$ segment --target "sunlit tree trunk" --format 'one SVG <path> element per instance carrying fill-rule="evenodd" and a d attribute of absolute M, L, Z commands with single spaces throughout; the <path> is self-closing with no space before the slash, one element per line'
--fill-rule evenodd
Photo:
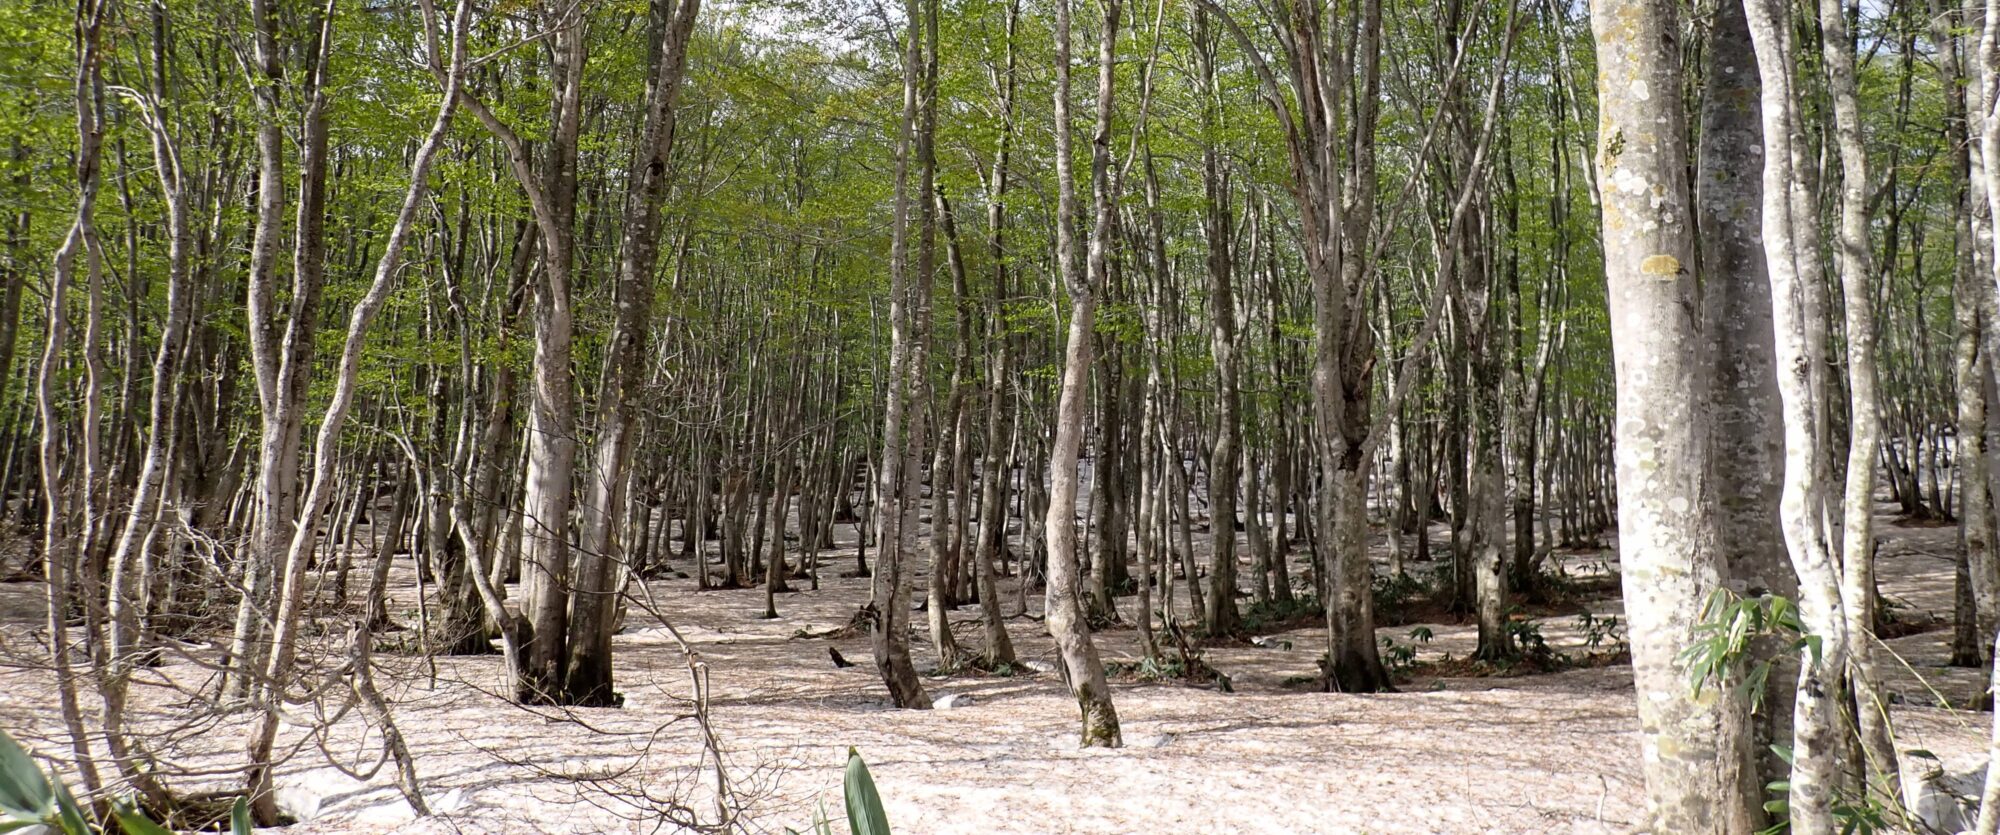
<path fill-rule="evenodd" d="M 1778 0 L 1746 0 L 1745 6 L 1759 65 L 1764 146 L 1762 237 L 1772 295 L 1778 381 L 1785 423 L 1785 474 L 1780 514 L 1788 550 L 1800 584 L 1799 613 L 1802 629 L 1813 638 L 1813 650 L 1802 654 L 1795 701 L 1789 811 L 1793 832 L 1833 831 L 1833 806 L 1842 790 L 1846 736 L 1842 715 L 1850 647 L 1843 589 L 1828 512 L 1831 486 L 1825 412 L 1832 407 L 1820 385 L 1822 337 L 1816 284 L 1819 274 L 1814 204 L 1803 182 L 1803 141 L 1791 8 Z"/>
<path fill-rule="evenodd" d="M 1994 634 L 1997 628 L 1992 617 L 2000 597 L 2000 563 L 1996 563 L 1995 548 L 1999 539 L 1989 483 L 1992 463 L 1986 438 L 1991 406 L 1986 399 L 1987 381 L 1992 372 L 1987 333 L 1993 286 L 1982 266 L 1990 250 L 1982 249 L 1973 225 L 1987 204 L 1982 183 L 1973 180 L 1961 41 L 1945 0 L 1934 0 L 1931 6 L 1930 32 L 1945 84 L 1945 133 L 1951 151 L 1955 208 L 1953 286 L 1953 314 L 1957 331 L 1954 349 L 1954 383 L 1957 403 L 1953 461 L 1957 471 L 1962 547 L 1957 573 L 1953 665 L 1982 667 L 1989 642 L 1982 636 Z"/>
<path fill-rule="evenodd" d="M 269 0 L 255 0 L 252 4 L 252 99 L 256 106 L 257 195 L 253 237 L 247 270 L 246 329 L 261 415 L 255 494 L 255 517 L 241 575 L 243 594 L 239 602 L 229 657 L 233 666 L 225 690 L 234 697 L 248 696 L 252 672 L 260 668 L 266 646 L 263 613 L 269 610 L 275 563 L 283 552 L 293 514 L 297 456 L 286 441 L 292 413 L 284 362 L 276 332 L 276 263 L 283 230 L 285 144 L 278 100 L 284 70 L 278 44 L 276 14 Z"/>
<path fill-rule="evenodd" d="M 1868 204 L 1871 191 L 1857 89 L 1854 44 L 1844 0 L 1819 0 L 1822 56 L 1834 112 L 1834 137 L 1840 160 L 1840 210 L 1836 250 L 1845 314 L 1849 441 L 1841 516 L 1840 557 L 1843 611 L 1851 644 L 1849 679 L 1854 695 L 1869 787 L 1887 798 L 1899 797 L 1898 767 L 1889 722 L 1889 702 L 1875 660 L 1874 490 L 1882 426 L 1877 389 L 1877 342 Z"/>
<path fill-rule="evenodd" d="M 1602 224 L 1617 391 L 1616 468 L 1621 559 L 1646 774 L 1648 831 L 1682 833 L 1738 833 L 1752 831 L 1735 739 L 1744 732 L 1744 716 L 1712 691 L 1697 697 L 1682 655 L 1709 595 L 1721 585 L 1725 570 L 1716 538 L 1710 408 L 1689 393 L 1707 390 L 1708 380 L 1695 273 L 1696 227 L 1686 182 L 1690 141 L 1682 99 L 1681 28 L 1677 7 L 1638 0 L 1597 0 L 1590 9 L 1599 62 L 1600 133 L 1597 165 L 1602 191 Z"/>
<path fill-rule="evenodd" d="M 1058 0 L 1056 7 L 1055 163 L 1058 195 L 1056 252 L 1059 274 L 1072 302 L 1049 463 L 1049 500 L 1044 523 L 1048 555 L 1046 610 L 1048 630 L 1054 638 L 1064 679 L 1078 703 L 1082 718 L 1081 741 L 1084 746 L 1121 747 L 1122 735 L 1101 660 L 1087 622 L 1082 596 L 1076 516 L 1078 467 L 1093 351 L 1093 326 L 1097 291 L 1102 280 L 1112 211 L 1109 178 L 1109 129 L 1119 1 L 1102 2 L 1104 17 L 1099 53 L 1099 117 L 1092 143 L 1092 187 L 1095 218 L 1085 265 L 1079 263 L 1075 177 L 1071 160 L 1070 61 L 1071 17 L 1070 0 Z"/>
<path fill-rule="evenodd" d="M 369 328 L 394 288 L 401 265 L 402 252 L 428 196 L 430 169 L 447 136 L 458 105 L 458 84 L 463 72 L 466 37 L 469 29 L 471 0 L 460 0 L 451 22 L 449 55 L 427 55 L 440 74 L 444 87 L 431 129 L 413 156 L 407 188 L 367 290 L 350 313 L 332 393 L 320 422 L 314 449 L 314 476 L 301 505 L 300 516 L 277 575 L 281 580 L 271 651 L 262 676 L 263 686 L 273 688 L 261 698 L 263 709 L 248 742 L 250 766 L 246 785 L 254 816 L 263 824 L 276 825 L 279 817 L 273 785 L 273 748 L 280 719 L 283 683 L 289 680 L 298 647 L 302 610 L 306 604 L 304 582 L 307 562 L 315 546 L 320 518 L 333 498 L 341 432 L 359 386 L 360 365 Z M 426 23 L 434 51 L 438 45 L 437 19 L 426 3 Z"/>
<path fill-rule="evenodd" d="M 919 262 L 913 269 L 909 252 L 913 208 L 920 212 L 919 227 L 929 218 L 928 138 L 919 134 L 928 27 L 935 27 L 934 5 L 926 0 L 905 0 L 906 28 L 903 61 L 903 110 L 897 145 L 890 292 L 891 341 L 876 512 L 880 548 L 873 574 L 874 621 L 871 630 L 874 659 L 895 706 L 914 710 L 931 707 L 913 666 L 908 643 L 909 586 L 903 572 L 916 548 L 923 430 L 922 379 L 926 373 L 918 307 L 926 303 L 917 286 L 928 287 L 926 240 L 919 241 Z M 914 166 L 919 182 L 911 183 Z"/>
<path fill-rule="evenodd" d="M 101 269 L 89 240 L 94 234 L 96 203 L 102 182 L 103 96 L 101 35 L 111 9 L 108 3 L 79 0 L 73 19 L 76 66 L 71 88 L 78 142 L 72 167 L 78 196 L 70 225 L 55 254 L 47 287 L 47 314 L 43 346 L 35 376 L 35 403 L 40 432 L 38 451 L 43 507 L 43 566 L 46 595 L 46 627 L 58 694 L 59 708 L 85 791 L 96 792 L 103 786 L 79 702 L 69 623 L 79 552 L 76 530 L 87 521 L 75 518 L 73 472 L 64 466 L 64 424 L 58 406 L 58 382 L 69 340 L 68 297 L 74 286 L 78 254 L 84 255 L 89 273 Z"/>
<path fill-rule="evenodd" d="M 139 664 L 138 652 L 148 637 L 142 627 L 147 579 L 144 564 L 159 513 L 171 451 L 175 407 L 181 390 L 181 362 L 196 289 L 189 286 L 191 237 L 187 195 L 178 147 L 159 109 L 165 97 L 164 82 L 156 68 L 154 90 L 140 105 L 140 116 L 151 139 L 155 169 L 165 207 L 168 233 L 167 316 L 161 327 L 151 371 L 154 384 L 148 403 L 145 441 L 140 466 L 123 527 L 109 561 L 107 666 L 100 685 L 106 742 L 121 776 L 150 806 L 163 807 L 168 798 L 149 769 L 142 769 L 123 726 L 130 679 Z M 163 59 L 165 45 L 155 40 L 153 57 L 157 66 Z"/>

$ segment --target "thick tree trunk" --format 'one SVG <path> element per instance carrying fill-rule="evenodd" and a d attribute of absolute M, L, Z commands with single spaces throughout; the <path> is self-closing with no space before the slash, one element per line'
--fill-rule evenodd
<path fill-rule="evenodd" d="M 1746 719 L 1729 699 L 1695 695 L 1683 654 L 1710 594 L 1722 584 L 1724 567 L 1717 545 L 1709 444 L 1709 407 L 1687 393 L 1706 390 L 1708 376 L 1702 344 L 1695 276 L 1696 227 L 1686 196 L 1689 140 L 1681 98 L 1682 72 L 1677 8 L 1638 0 L 1597 0 L 1591 9 L 1599 63 L 1600 122 L 1598 172 L 1603 184 L 1602 221 L 1617 387 L 1616 462 L 1621 560 L 1642 730 L 1648 801 L 1647 829 L 1679 833 L 1737 833 L 1753 831 L 1736 747 Z"/>
<path fill-rule="evenodd" d="M 1321 526 L 1324 552 L 1328 555 L 1325 570 L 1332 596 L 1325 605 L 1329 636 L 1329 652 L 1326 661 L 1324 686 L 1328 691 L 1348 693 L 1391 692 L 1395 689 L 1380 659 L 1375 637 L 1371 574 L 1365 548 L 1368 524 L 1366 505 L 1366 471 L 1359 466 L 1335 468 L 1330 475 L 1331 487 L 1322 488 L 1319 513 L 1327 522 Z"/>
<path fill-rule="evenodd" d="M 1366 501 L 1375 342 L 1367 323 L 1368 295 L 1375 281 L 1370 253 L 1376 188 L 1375 137 L 1378 118 L 1382 12 L 1379 0 L 1365 0 L 1334 24 L 1353 36 L 1354 42 L 1342 51 L 1318 14 L 1295 13 L 1286 23 L 1293 41 L 1286 54 L 1313 58 L 1286 63 L 1290 96 L 1248 33 L 1213 0 L 1201 0 L 1201 5 L 1218 18 L 1250 59 L 1266 99 L 1285 130 L 1307 275 L 1311 276 L 1314 337 L 1311 377 L 1312 440 L 1326 482 L 1318 492 L 1312 527 L 1329 635 L 1322 683 L 1330 690 L 1370 692 L 1393 689 L 1375 646 L 1370 588 Z M 1355 103 L 1351 126 L 1347 103 L 1351 93 Z"/>
<path fill-rule="evenodd" d="M 502 145 L 510 168 L 540 231 L 544 268 L 536 290 L 536 325 L 521 524 L 523 544 L 521 647 L 514 679 L 516 700 L 525 703 L 561 703 L 565 701 L 570 585 L 570 528 L 576 448 L 572 360 L 573 324 L 570 302 L 573 261 L 577 154 L 588 38 L 583 26 L 557 28 L 551 51 L 554 94 L 551 101 L 552 130 L 545 169 L 537 176 L 522 139 L 473 94 L 460 89 L 458 98 Z"/>
<path fill-rule="evenodd" d="M 1472 360 L 1471 419 L 1468 462 L 1467 525 L 1471 567 L 1473 571 L 1474 611 L 1478 628 L 1477 657 L 1491 661 L 1506 661 L 1520 653 L 1508 628 L 1506 563 L 1507 513 L 1500 404 L 1499 346 L 1490 343 L 1496 336 L 1489 331 L 1480 338 L 1488 344 L 1474 351 L 1478 355 Z"/>
<path fill-rule="evenodd" d="M 1954 246 L 1953 314 L 1957 330 L 1954 352 L 1954 378 L 1957 407 L 1952 461 L 1957 468 L 1962 550 L 1958 558 L 1953 665 L 1981 667 L 1988 644 L 1984 636 L 2000 632 L 2000 558 L 1995 557 L 2000 538 L 1989 484 L 1993 464 L 1987 439 L 1992 405 L 1985 398 L 1993 366 L 1987 347 L 1993 287 L 1981 267 L 1986 258 L 1973 224 L 1986 202 L 1982 184 L 1973 182 L 1965 122 L 1966 104 L 1964 98 L 1959 44 L 1946 11 L 1939 2 L 1932 18 L 1932 37 L 1946 79 L 1947 131 L 1957 189 Z"/>

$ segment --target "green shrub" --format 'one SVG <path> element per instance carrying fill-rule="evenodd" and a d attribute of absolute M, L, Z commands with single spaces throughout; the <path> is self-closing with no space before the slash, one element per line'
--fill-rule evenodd
<path fill-rule="evenodd" d="M 1436 592 L 1435 584 L 1412 573 L 1377 574 L 1370 583 L 1374 609 L 1380 622 L 1390 624 L 1404 623 L 1417 602 L 1431 599 Z"/>
<path fill-rule="evenodd" d="M 1626 644 L 1623 625 L 1619 617 L 1614 614 L 1599 618 L 1589 612 L 1585 612 L 1577 617 L 1576 627 L 1583 635 L 1586 647 L 1593 650 L 1607 648 L 1615 651 L 1624 649 Z"/>
<path fill-rule="evenodd" d="M 1549 670 L 1558 669 L 1567 659 L 1552 649 L 1542 634 L 1540 623 L 1532 620 L 1509 618 L 1507 622 L 1507 629 L 1520 653 L 1521 660 L 1542 669 Z"/>
<path fill-rule="evenodd" d="M 1789 598 L 1768 594 L 1746 599 L 1726 589 L 1717 589 L 1705 604 L 1701 619 L 1694 628 L 1694 639 L 1681 653 L 1680 660 L 1686 665 L 1693 690 L 1697 697 L 1707 685 L 1719 685 L 1736 677 L 1749 696 L 1754 710 L 1761 708 L 1773 660 L 1767 657 L 1742 670 L 1753 643 L 1770 635 L 1785 641 L 1784 655 L 1796 655 L 1799 650 L 1809 650 L 1816 660 L 1820 650 L 1820 637 L 1805 633 L 1795 604 Z"/>
<path fill-rule="evenodd" d="M 1324 616 L 1317 597 L 1309 595 L 1296 595 L 1290 601 L 1274 600 L 1254 602 L 1242 612 L 1243 631 L 1253 634 L 1276 632 L 1298 627 L 1302 621 L 1316 622 Z"/>

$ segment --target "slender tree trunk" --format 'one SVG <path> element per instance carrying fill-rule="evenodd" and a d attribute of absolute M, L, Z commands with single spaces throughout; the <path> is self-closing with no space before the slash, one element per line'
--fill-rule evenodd
<path fill-rule="evenodd" d="M 926 68 L 935 25 L 935 5 L 921 0 L 906 0 L 903 106 L 897 149 L 894 226 L 891 255 L 891 350 L 883 428 L 883 448 L 876 506 L 880 546 L 873 578 L 874 623 L 872 629 L 874 657 L 895 707 L 926 710 L 931 706 L 910 658 L 908 628 L 908 584 L 902 573 L 915 548 L 921 491 L 919 467 L 923 434 L 923 379 L 927 372 L 918 307 L 926 306 L 929 275 L 928 229 L 920 229 L 918 264 L 912 269 L 909 256 L 912 207 L 920 212 L 919 227 L 930 219 L 928 138 L 921 116 L 928 92 Z M 918 170 L 919 183 L 911 184 L 912 162 Z"/>
<path fill-rule="evenodd" d="M 415 153 L 404 198 L 375 269 L 371 285 L 351 311 L 333 391 L 320 423 L 315 444 L 313 480 L 304 500 L 279 576 L 282 581 L 269 660 L 263 672 L 262 714 L 247 743 L 250 765 L 246 783 L 254 817 L 264 824 L 275 825 L 279 817 L 272 782 L 272 754 L 280 717 L 282 683 L 288 681 L 297 648 L 301 611 L 307 602 L 304 595 L 305 565 L 315 545 L 318 522 L 332 498 L 341 431 L 359 385 L 360 362 L 369 327 L 395 287 L 405 243 L 427 198 L 431 166 L 449 131 L 456 110 L 470 16 L 471 0 L 460 0 L 452 18 L 448 67 L 442 70 L 443 93 L 430 131 Z M 426 24 L 437 44 L 435 14 L 426 13 Z"/>
<path fill-rule="evenodd" d="M 1241 629 L 1242 621 L 1235 599 L 1237 588 L 1236 523 L 1241 437 L 1234 289 L 1232 285 L 1235 256 L 1232 239 L 1234 229 L 1229 180 L 1212 143 L 1202 149 L 1204 201 L 1202 223 L 1209 287 L 1209 314 L 1212 321 L 1211 350 L 1216 372 L 1216 420 L 1209 464 L 1208 494 L 1211 518 L 1212 569 L 1206 615 L 1206 628 L 1209 635 L 1229 635 Z M 1215 80 L 1214 41 L 1207 32 L 1207 13 L 1197 8 L 1195 17 L 1197 53 L 1203 85 L 1204 121 L 1212 132 L 1218 129 L 1220 93 Z"/>
<path fill-rule="evenodd" d="M 288 391 L 275 329 L 275 270 L 282 229 L 285 145 L 278 96 L 283 83 L 282 60 L 278 50 L 276 15 L 269 0 L 252 2 L 254 78 L 251 87 L 258 118 L 255 140 L 258 160 L 257 203 L 247 279 L 247 333 L 261 416 L 252 544 L 244 558 L 242 577 L 243 594 L 238 606 L 229 657 L 233 667 L 224 688 L 231 697 L 248 696 L 252 670 L 260 669 L 265 648 L 263 614 L 269 611 L 274 567 L 284 549 L 286 528 L 292 522 L 296 455 L 287 456 L 286 434 L 291 422 Z"/>
<path fill-rule="evenodd" d="M 1079 457 L 1092 359 L 1095 294 L 1103 275 L 1112 209 L 1109 179 L 1109 127 L 1119 2 L 1103 2 L 1104 22 L 1099 52 L 1099 118 L 1092 145 L 1093 195 L 1096 213 L 1086 264 L 1080 264 L 1075 179 L 1071 162 L 1070 63 L 1071 0 L 1058 0 L 1056 11 L 1056 83 L 1054 105 L 1058 196 L 1057 255 L 1059 272 L 1072 302 L 1049 466 L 1049 500 L 1044 523 L 1048 554 L 1046 609 L 1048 630 L 1055 639 L 1062 674 L 1080 708 L 1082 746 L 1120 747 L 1123 740 L 1101 660 L 1091 636 L 1081 596 L 1075 515 Z"/>
<path fill-rule="evenodd" d="M 1004 66 L 994 71 L 1000 96 L 1001 125 L 989 182 L 988 251 L 993 272 L 993 295 L 987 312 L 990 359 L 985 422 L 985 454 L 981 469 L 981 500 L 975 580 L 982 613 L 984 640 L 983 664 L 990 669 L 1017 661 L 1001 608 L 995 564 L 1007 554 L 1007 498 L 1012 469 L 1008 454 L 1014 430 L 1009 421 L 1011 337 L 1006 319 L 1010 291 L 1006 241 L 1006 202 L 1010 181 L 1010 159 L 1016 67 L 1014 38 L 1019 16 L 1020 0 L 1009 0 L 1006 29 Z"/>
<path fill-rule="evenodd" d="M 108 666 L 100 683 L 106 744 L 122 776 L 151 807 L 164 807 L 168 797 L 150 772 L 141 768 L 123 726 L 129 680 L 139 662 L 137 654 L 147 637 L 141 629 L 146 583 L 144 564 L 158 515 L 168 469 L 174 409 L 180 390 L 180 363 L 196 290 L 189 286 L 189 252 L 191 237 L 179 151 L 157 109 L 165 91 L 156 85 L 151 101 L 140 111 L 152 140 L 155 167 L 167 213 L 168 245 L 167 317 L 162 326 L 152 366 L 153 389 L 149 398 L 146 441 L 137 479 L 123 527 L 110 561 Z M 155 43 L 155 61 L 160 62 L 164 44 Z"/>
<path fill-rule="evenodd" d="M 1804 136 L 1799 110 L 1791 7 L 1776 0 L 1746 0 L 1745 7 L 1759 63 L 1764 144 L 1762 236 L 1772 294 L 1778 380 L 1785 421 L 1785 474 L 1780 513 L 1789 554 L 1800 583 L 1799 618 L 1804 631 L 1814 637 L 1814 651 L 1802 653 L 1794 710 L 1793 761 L 1788 805 L 1793 832 L 1831 831 L 1837 826 L 1832 811 L 1843 784 L 1842 752 L 1847 749 L 1841 712 L 1846 699 L 1843 685 L 1850 656 L 1843 590 L 1828 517 L 1830 473 L 1825 413 L 1832 406 L 1820 384 L 1819 351 L 1824 343 L 1814 285 L 1819 274 L 1813 202 L 1801 183 Z"/>
<path fill-rule="evenodd" d="M 658 221 L 668 188 L 667 173 L 676 127 L 674 109 L 700 0 L 656 0 L 650 5 L 653 63 L 648 77 L 645 115 L 626 201 L 617 284 L 617 309 L 599 397 L 599 422 L 594 471 L 589 477 L 576 562 L 564 690 L 567 703 L 599 707 L 617 703 L 612 674 L 612 640 L 618 574 L 625 564 L 626 546 L 616 534 L 622 524 L 637 428 L 641 378 L 659 248 Z"/>
<path fill-rule="evenodd" d="M 375 517 L 381 521 L 370 526 L 374 535 L 374 552 L 369 584 L 364 599 L 367 626 L 372 630 L 381 631 L 392 626 L 387 595 L 387 584 L 394 557 L 402 545 L 405 525 L 410 507 L 415 501 L 415 472 L 405 466 L 396 471 L 396 488 L 393 494 L 391 507 L 386 517 Z"/>
<path fill-rule="evenodd" d="M 1701 236 L 1704 328 L 1712 340 L 1715 519 L 1728 588 L 1747 599 L 1769 594 L 1796 599 L 1798 582 L 1789 563 L 1779 519 L 1784 428 L 1775 368 L 1770 288 L 1761 241 L 1761 182 L 1764 152 L 1754 53 L 1742 4 L 1725 2 L 1719 8 L 1708 38 L 1705 97 L 1702 107 L 1695 208 Z M 1763 786 L 1786 779 L 1790 766 L 1770 748 L 1790 741 L 1792 694 L 1788 687 L 1770 686 L 1747 734 L 1734 737 L 1742 786 L 1731 798 L 1747 806 L 1738 813 L 1754 825 L 1764 825 Z M 1779 671 L 1791 671 L 1784 637 L 1771 634 L 1753 645 L 1748 663 L 1775 663 Z M 1738 699 L 1734 690 L 1726 690 L 1726 698 Z"/>
<path fill-rule="evenodd" d="M 1845 0 L 1819 0 L 1822 56 L 1834 112 L 1835 135 L 1841 166 L 1837 260 L 1845 312 L 1849 412 L 1845 491 L 1842 503 L 1840 547 L 1841 596 L 1850 646 L 1849 682 L 1855 699 L 1866 777 L 1872 790 L 1892 799 L 1900 796 L 1899 770 L 1889 720 L 1889 702 L 1875 660 L 1875 541 L 1873 529 L 1876 464 L 1882 429 L 1877 381 L 1877 342 L 1868 204 L 1871 189 L 1859 110 L 1853 36 L 1848 30 Z"/>
<path fill-rule="evenodd" d="M 46 615 L 51 660 L 57 680 L 59 707 L 85 791 L 96 792 L 103 786 L 78 699 L 68 620 L 75 586 L 70 578 L 79 565 L 71 503 L 76 488 L 64 463 L 63 425 L 57 406 L 57 381 L 69 337 L 67 303 L 72 290 L 79 250 L 84 250 L 87 272 L 100 269 L 88 241 L 94 232 L 96 202 L 101 184 L 103 90 L 100 37 L 110 6 L 95 0 L 78 2 L 73 20 L 76 49 L 76 67 L 72 88 L 78 144 L 74 159 L 77 201 L 70 228 L 54 255 L 52 273 L 48 281 L 45 340 L 36 375 L 36 414 L 40 429 L 39 459 L 44 517 L 43 543 Z"/>

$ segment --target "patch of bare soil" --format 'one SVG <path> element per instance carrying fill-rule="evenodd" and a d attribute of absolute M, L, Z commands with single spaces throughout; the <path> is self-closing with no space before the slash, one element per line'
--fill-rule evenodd
<path fill-rule="evenodd" d="M 958 696 L 956 708 L 927 711 L 890 710 L 865 634 L 849 627 L 869 581 L 835 576 L 852 565 L 851 551 L 829 557 L 819 590 L 780 595 L 778 620 L 764 620 L 760 589 L 694 593 L 694 580 L 667 575 L 647 587 L 708 670 L 712 712 L 742 823 L 753 833 L 805 827 L 821 802 L 838 819 L 840 769 L 850 745 L 867 757 L 897 831 L 915 833 L 1588 833 L 1629 831 L 1644 803 L 1632 683 L 1603 620 L 1621 615 L 1610 553 L 1560 554 L 1564 570 L 1611 590 L 1566 612 L 1527 618 L 1551 651 L 1576 660 L 1551 671 L 1498 676 L 1466 666 L 1476 641 L 1473 625 L 1443 618 L 1381 628 L 1377 637 L 1406 648 L 1404 693 L 1332 695 L 1311 688 L 1325 633 L 1315 622 L 1282 622 L 1248 642 L 1217 642 L 1199 654 L 1231 687 L 1141 675 L 1135 629 L 1109 629 L 1098 636 L 1104 657 L 1129 672 L 1113 684 L 1127 748 L 1078 750 L 1076 708 L 1055 674 L 1038 607 L 1019 613 L 1011 579 L 1001 589 L 1023 665 L 1006 676 L 972 671 L 923 681 L 932 697 Z M 716 779 L 689 714 L 690 671 L 667 628 L 636 608 L 614 646 L 624 709 L 524 709 L 499 698 L 501 659 L 380 655 L 377 677 L 411 746 L 434 818 L 417 819 L 392 785 L 392 766 L 369 772 L 381 753 L 380 737 L 356 712 L 306 704 L 290 709 L 280 746 L 295 752 L 278 775 L 286 808 L 302 819 L 285 833 L 525 833 L 678 832 L 675 819 L 714 813 Z M 1981 761 L 1987 716 L 1939 709 L 1979 690 L 1982 672 L 1946 668 L 1948 629 L 1894 637 L 1891 675 L 1901 747 L 1929 749 L 1957 770 Z M 192 773 L 171 780 L 182 790 L 229 788 L 246 719 L 238 714 L 192 733 L 166 733 L 203 704 L 186 693 L 213 693 L 210 651 L 140 672 L 134 708 L 158 753 Z M 1883 526 L 1882 591 L 1906 613 L 1950 617 L 1953 542 L 1950 529 Z M 0 667 L 0 723 L 48 754 L 62 750 L 50 672 L 19 665 Z M 0 658 L 32 658 L 41 649 L 39 584 L 0 584 Z M 403 563 L 395 572 L 396 620 L 418 624 L 415 577 Z M 977 650 L 977 606 L 951 613 L 965 648 Z M 936 664 L 919 618 L 913 642 L 920 667 Z M 854 664 L 835 667 L 829 648 Z"/>

